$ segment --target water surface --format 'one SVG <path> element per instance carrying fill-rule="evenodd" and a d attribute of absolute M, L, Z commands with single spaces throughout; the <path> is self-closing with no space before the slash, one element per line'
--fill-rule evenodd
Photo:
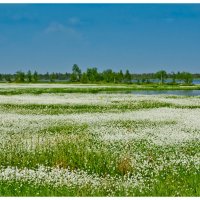
<path fill-rule="evenodd" d="M 199 96 L 200 94 L 200 90 L 133 90 L 128 92 L 129 93 L 135 94 L 150 95 L 158 95 L 162 94 L 171 95 L 175 95 L 190 96 Z"/>

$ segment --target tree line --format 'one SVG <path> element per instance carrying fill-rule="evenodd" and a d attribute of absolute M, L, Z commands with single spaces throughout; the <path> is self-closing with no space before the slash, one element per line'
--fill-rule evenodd
<path fill-rule="evenodd" d="M 176 84 L 179 82 L 187 84 L 192 84 L 193 78 L 200 78 L 200 74 L 192 74 L 188 72 L 179 72 L 175 73 L 175 72 L 168 73 L 164 70 L 161 70 L 155 73 L 139 74 L 130 73 L 128 69 L 124 72 L 120 69 L 117 73 L 111 69 L 104 70 L 103 72 L 99 72 L 96 67 L 92 67 L 88 68 L 84 73 L 81 69 L 76 63 L 72 67 L 72 73 L 54 73 L 56 72 L 50 73 L 40 74 L 36 71 L 32 72 L 29 70 L 28 72 L 18 71 L 14 74 L 0 74 L 0 81 L 12 82 L 23 83 L 27 82 L 29 83 L 33 83 L 45 81 L 51 82 L 60 81 L 66 81 L 76 83 L 74 82 L 81 83 L 129 83 L 129 84 L 134 82 L 140 84 L 146 84 L 150 83 L 155 79 L 159 80 L 160 85 L 161 84 L 165 83 L 167 79 L 170 79 L 170 83 L 168 80 L 168 84 Z"/>

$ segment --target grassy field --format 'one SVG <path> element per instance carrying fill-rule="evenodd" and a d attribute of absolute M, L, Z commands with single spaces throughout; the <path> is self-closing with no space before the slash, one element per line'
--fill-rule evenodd
<path fill-rule="evenodd" d="M 133 88 L 133 86 L 106 86 L 90 85 L 32 84 L 28 85 L 16 84 L 0 84 L 0 196 L 200 196 L 200 96 L 192 97 L 169 95 L 140 95 L 112 93 L 92 93 L 96 91 L 109 91 Z"/>

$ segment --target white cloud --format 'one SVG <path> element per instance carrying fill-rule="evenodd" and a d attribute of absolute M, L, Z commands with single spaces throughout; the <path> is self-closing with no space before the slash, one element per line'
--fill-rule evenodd
<path fill-rule="evenodd" d="M 69 26 L 67 26 L 61 23 L 57 22 L 53 22 L 51 23 L 45 28 L 44 33 L 46 34 L 57 33 L 61 33 L 73 38 L 80 39 L 82 38 L 82 34 L 74 28 Z"/>
<path fill-rule="evenodd" d="M 45 29 L 45 33 L 61 32 L 67 33 L 70 34 L 77 34 L 77 32 L 74 28 L 68 27 L 60 23 L 56 22 L 51 22 L 53 23 L 50 23 L 48 27 Z"/>
<path fill-rule="evenodd" d="M 67 29 L 64 25 L 56 22 L 51 22 L 53 23 L 50 23 L 48 27 L 45 29 L 45 33 L 60 32 L 65 32 Z"/>
<path fill-rule="evenodd" d="M 80 19 L 76 17 L 72 17 L 68 19 L 68 23 L 72 25 L 76 25 L 80 23 Z"/>

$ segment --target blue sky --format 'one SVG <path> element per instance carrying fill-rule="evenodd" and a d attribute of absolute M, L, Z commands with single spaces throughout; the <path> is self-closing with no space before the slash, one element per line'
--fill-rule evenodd
<path fill-rule="evenodd" d="M 76 63 L 81 67 L 83 71 L 88 67 L 97 67 L 100 71 L 110 68 L 116 71 L 120 69 L 128 69 L 132 72 L 137 73 L 153 72 L 163 69 L 169 72 L 174 71 L 183 71 L 196 72 L 200 73 L 200 4 L 0 4 L 0 73 L 13 73 L 19 70 L 27 71 L 29 69 L 33 71 L 36 70 L 41 73 L 50 72 L 70 72 L 73 64 Z"/>

